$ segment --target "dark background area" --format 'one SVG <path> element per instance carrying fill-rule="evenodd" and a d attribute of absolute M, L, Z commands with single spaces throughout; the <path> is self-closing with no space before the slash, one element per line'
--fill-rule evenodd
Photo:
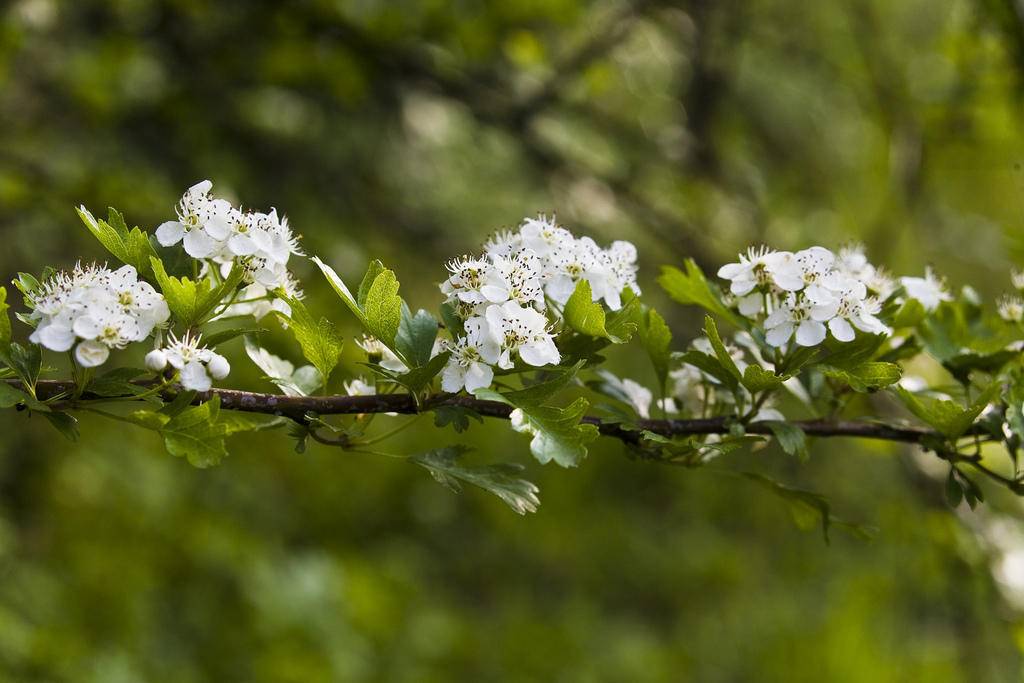
<path fill-rule="evenodd" d="M 640 284 L 674 329 L 677 349 L 698 333 L 698 314 L 667 302 L 654 283 L 659 265 L 694 257 L 711 272 L 751 243 L 790 248 L 864 241 L 874 262 L 914 275 L 927 265 L 990 296 L 1006 289 L 1010 265 L 1024 266 L 1024 186 L 1021 118 L 1024 33 L 1020 7 L 1009 0 L 920 0 L 599 2 L 510 0 L 499 2 L 386 1 L 19 0 L 0 9 L 0 275 L 106 257 L 79 224 L 73 208 L 115 206 L 147 230 L 168 219 L 182 190 L 205 177 L 236 203 L 285 211 L 306 245 L 351 280 L 376 256 L 396 270 L 410 304 L 436 308 L 444 262 L 526 215 L 553 210 L 567 227 L 601 241 L 632 239 L 641 251 Z M 599 443 L 577 471 L 531 463 L 524 438 L 500 424 L 474 426 L 467 437 L 486 459 L 523 462 L 543 491 L 540 512 L 522 519 L 479 490 L 454 496 L 408 463 L 316 447 L 297 455 L 283 433 L 237 440 L 231 458 L 214 470 L 196 470 L 166 454 L 150 434 L 86 418 L 80 442 L 70 445 L 45 424 L 8 412 L 0 417 L 0 672 L 15 681 L 1009 681 L 1021 678 L 1024 539 L 1018 502 L 998 497 L 981 511 L 949 510 L 942 497 L 942 466 L 899 446 L 835 441 L 818 443 L 804 466 L 771 447 L 690 471 L 630 461 L 617 443 Z M 757 470 L 828 495 L 838 515 L 879 529 L 871 542 L 796 530 L 784 505 L 753 484 L 722 473 Z M 340 304 L 306 262 L 295 263 L 311 307 L 355 329 Z M 455 440 L 425 420 L 388 447 L 402 454 Z M 630 346 L 612 358 L 616 370 L 651 383 L 644 359 Z M 235 345 L 232 385 L 267 390 Z M 351 343 L 342 380 L 360 373 Z M 270 346 L 299 360 L 280 334 Z"/>

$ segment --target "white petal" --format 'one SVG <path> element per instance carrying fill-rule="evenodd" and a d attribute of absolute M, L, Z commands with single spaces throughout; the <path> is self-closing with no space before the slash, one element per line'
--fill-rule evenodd
<path fill-rule="evenodd" d="M 741 314 L 747 317 L 753 317 L 758 315 L 762 310 L 764 301 L 762 296 L 758 293 L 754 293 L 743 297 L 738 300 L 738 308 Z"/>
<path fill-rule="evenodd" d="M 183 224 L 177 221 L 168 221 L 161 224 L 157 229 L 155 234 L 159 243 L 163 246 L 168 247 L 178 243 L 184 235 L 184 228 Z"/>
<path fill-rule="evenodd" d="M 748 265 L 740 263 L 733 263 L 722 266 L 718 271 L 717 274 L 719 278 L 731 280 L 737 278 L 740 274 L 751 269 Z"/>
<path fill-rule="evenodd" d="M 482 363 L 472 363 L 467 370 L 465 374 L 465 387 L 467 392 L 473 393 L 479 389 L 489 387 L 493 379 L 493 369 L 489 366 Z"/>
<path fill-rule="evenodd" d="M 76 335 L 84 339 L 93 339 L 101 334 L 103 330 L 103 326 L 96 320 L 90 316 L 86 315 L 77 318 L 73 324 L 73 330 Z"/>
<path fill-rule="evenodd" d="M 822 323 L 810 320 L 805 320 L 797 327 L 796 338 L 796 344 L 807 347 L 814 346 L 821 343 L 825 339 L 826 333 L 826 327 Z"/>
<path fill-rule="evenodd" d="M 40 344 L 51 351 L 62 352 L 68 351 L 75 342 L 75 336 L 72 330 L 65 325 L 51 324 L 44 327 L 39 328 L 33 336 L 37 336 Z"/>
<path fill-rule="evenodd" d="M 247 256 L 256 252 L 256 246 L 252 239 L 246 235 L 233 235 L 228 242 L 228 246 L 232 253 L 238 256 Z"/>
<path fill-rule="evenodd" d="M 202 230 L 193 229 L 187 232 L 183 239 L 185 251 L 188 255 L 194 258 L 205 258 L 211 255 L 217 246 L 214 240 Z"/>
<path fill-rule="evenodd" d="M 225 378 L 229 375 L 231 367 L 226 358 L 218 354 L 214 354 L 212 358 L 207 365 L 208 370 L 213 379 L 221 380 Z"/>
<path fill-rule="evenodd" d="M 847 342 L 852 341 L 855 337 L 855 332 L 853 328 L 846 319 L 837 317 L 830 320 L 828 324 L 829 329 L 832 333 L 835 339 L 841 342 Z"/>
<path fill-rule="evenodd" d="M 211 388 L 212 384 L 211 378 L 207 373 L 206 367 L 201 363 L 197 361 L 190 361 L 181 369 L 180 376 L 180 380 L 182 385 L 185 389 L 202 392 L 207 391 Z"/>
<path fill-rule="evenodd" d="M 231 232 L 231 227 L 225 217 L 221 216 L 212 216 L 204 225 L 204 229 L 209 236 L 216 240 L 221 241 L 227 239 Z"/>
<path fill-rule="evenodd" d="M 464 368 L 453 360 L 450 359 L 444 370 L 442 377 L 442 387 L 443 391 L 451 393 L 456 393 L 462 389 L 464 385 L 465 377 Z"/>
<path fill-rule="evenodd" d="M 788 341 L 792 335 L 794 327 L 792 323 L 786 322 L 767 330 L 766 339 L 767 343 L 774 347 L 780 347 Z"/>
<path fill-rule="evenodd" d="M 210 180 L 206 179 L 191 186 L 188 190 L 189 193 L 205 195 L 209 193 L 212 188 L 212 183 Z"/>

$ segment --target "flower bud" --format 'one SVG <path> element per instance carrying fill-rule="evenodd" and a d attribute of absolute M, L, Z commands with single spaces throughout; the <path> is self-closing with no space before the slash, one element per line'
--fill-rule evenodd
<path fill-rule="evenodd" d="M 166 355 L 161 349 L 154 349 L 145 356 L 145 365 L 148 370 L 155 372 L 159 372 L 165 369 L 167 365 L 167 360 Z"/>
<path fill-rule="evenodd" d="M 110 348 L 100 342 L 92 340 L 88 340 L 79 343 L 75 350 L 75 359 L 81 367 L 96 367 L 103 364 L 109 356 Z"/>
<path fill-rule="evenodd" d="M 213 379 L 220 380 L 226 378 L 230 372 L 230 365 L 226 358 L 218 354 L 214 354 L 207 364 L 207 369 L 210 375 Z"/>

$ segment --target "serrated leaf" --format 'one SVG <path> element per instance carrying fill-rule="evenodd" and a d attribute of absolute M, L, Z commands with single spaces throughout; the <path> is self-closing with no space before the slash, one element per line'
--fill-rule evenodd
<path fill-rule="evenodd" d="M 36 385 L 41 368 L 41 355 L 40 346 L 33 344 L 23 346 L 16 342 L 0 345 L 0 361 L 10 368 L 23 383 L 29 392 L 34 395 Z"/>
<path fill-rule="evenodd" d="M 372 262 L 363 281 L 373 276 L 366 288 L 366 292 L 360 296 L 364 303 L 360 304 L 334 269 L 315 256 L 311 259 L 319 268 L 334 290 L 367 331 L 376 337 L 408 366 L 410 365 L 395 346 L 395 339 L 400 321 L 402 300 L 397 296 L 398 284 L 393 272 L 382 267 L 378 270 Z M 370 305 L 371 297 L 373 301 L 375 321 L 371 323 L 367 309 Z"/>
<path fill-rule="evenodd" d="M 430 359 L 427 364 L 407 371 L 403 373 L 393 371 L 378 365 L 368 365 L 372 370 L 378 374 L 407 388 L 411 393 L 416 394 L 425 389 L 430 383 L 444 368 L 450 356 L 450 352 L 444 352 Z"/>
<path fill-rule="evenodd" d="M 729 384 L 730 388 L 735 388 L 742 381 L 742 376 L 734 360 L 729 353 L 724 344 L 720 336 L 714 319 L 710 316 L 705 316 L 705 333 L 710 342 L 713 349 L 718 360 L 721 365 L 732 378 Z"/>
<path fill-rule="evenodd" d="M 77 210 L 79 216 L 87 228 L 100 243 L 113 255 L 122 262 L 135 268 L 141 276 L 147 276 L 152 274 L 151 258 L 156 258 L 156 253 L 150 242 L 149 236 L 137 227 L 128 229 L 121 214 L 114 208 L 109 208 L 108 221 L 96 219 L 84 206 L 80 206 Z"/>
<path fill-rule="evenodd" d="M 489 389 L 482 389 L 475 393 L 477 398 L 502 402 L 515 408 L 512 414 L 512 426 L 516 431 L 533 435 L 530 446 L 532 455 L 542 464 L 553 461 L 564 467 L 575 467 L 587 454 L 586 444 L 598 437 L 597 427 L 590 424 L 581 424 L 581 419 L 590 405 L 581 397 L 565 408 L 542 405 L 537 400 L 513 393 L 504 395 Z"/>
<path fill-rule="evenodd" d="M 228 425 L 220 420 L 220 397 L 214 396 L 211 400 L 196 406 L 190 406 L 166 420 L 159 429 L 167 450 L 173 456 L 186 458 L 194 467 L 204 468 L 219 464 L 227 454 L 225 438 L 229 433 Z"/>
<path fill-rule="evenodd" d="M 231 328 L 208 334 L 204 334 L 203 339 L 204 345 L 211 349 L 236 338 L 244 335 L 265 333 L 269 330 L 258 325 L 240 325 Z"/>
<path fill-rule="evenodd" d="M 385 269 L 383 263 L 376 259 L 371 261 L 357 291 L 356 302 L 361 309 L 365 310 L 367 298 L 370 290 L 376 279 Z"/>
<path fill-rule="evenodd" d="M 770 429 L 781 447 L 786 454 L 798 457 L 800 461 L 805 461 L 809 458 L 806 436 L 803 430 L 798 426 L 789 422 L 775 421 L 766 421 L 765 423 Z"/>
<path fill-rule="evenodd" d="M 12 386 L 5 381 L 0 381 L 0 408 L 11 408 L 32 399 L 29 395 L 23 391 L 17 388 Z"/>
<path fill-rule="evenodd" d="M 678 356 L 678 359 L 682 362 L 691 365 L 709 375 L 730 389 L 736 389 L 735 377 L 730 373 L 726 369 L 716 357 L 694 349 L 690 349 Z"/>
<path fill-rule="evenodd" d="M 539 488 L 531 482 L 516 476 L 524 469 L 518 464 L 497 464 L 478 467 L 470 467 L 459 464 L 459 460 L 467 449 L 456 447 L 449 447 L 411 456 L 410 461 L 427 469 L 438 482 L 456 492 L 461 490 L 460 480 L 481 488 L 497 496 L 519 514 L 536 511 L 540 503 L 538 496 Z"/>
<path fill-rule="evenodd" d="M 414 316 L 403 301 L 401 307 L 402 317 L 395 340 L 395 345 L 413 368 L 424 366 L 430 361 L 439 329 L 438 321 L 428 312 L 420 308 Z"/>
<path fill-rule="evenodd" d="M 192 327 L 204 323 L 219 303 L 240 284 L 244 273 L 244 266 L 237 262 L 227 277 L 216 287 L 209 277 L 196 282 L 187 277 L 173 277 L 168 275 L 161 260 L 154 256 L 150 260 L 153 273 L 170 310 L 180 324 L 185 327 Z"/>
<path fill-rule="evenodd" d="M 402 305 L 402 299 L 397 294 L 400 285 L 393 271 L 384 268 L 374 279 L 367 292 L 364 307 L 368 329 L 373 336 L 381 340 L 387 346 L 394 347 L 399 326 L 401 321 Z M 399 357 L 404 360 L 403 354 L 398 353 Z"/>
<path fill-rule="evenodd" d="M 685 273 L 672 266 L 663 266 L 661 274 L 658 279 L 658 283 L 669 295 L 673 300 L 686 305 L 698 305 L 707 311 L 728 321 L 736 327 L 742 327 L 742 323 L 736 315 L 722 303 L 721 294 L 718 289 L 708 282 L 704 274 L 693 259 L 687 259 L 684 263 Z"/>
<path fill-rule="evenodd" d="M 950 472 L 947 478 L 944 490 L 947 502 L 952 508 L 956 508 L 963 501 L 964 495 L 964 491 L 954 475 L 954 469 L 951 468 Z"/>
<path fill-rule="evenodd" d="M 87 392 L 95 396 L 106 397 L 131 396 L 145 393 L 150 388 L 133 382 L 138 378 L 150 373 L 145 370 L 134 368 L 118 368 L 91 379 L 86 388 Z"/>
<path fill-rule="evenodd" d="M 590 283 L 582 278 L 577 284 L 573 293 L 567 301 L 563 310 L 563 316 L 567 325 L 577 332 L 591 337 L 607 339 L 616 343 L 620 343 L 619 339 L 612 339 L 605 327 L 606 323 L 606 313 L 601 303 L 593 301 Z"/>
<path fill-rule="evenodd" d="M 467 431 L 470 426 L 470 418 L 482 424 L 484 421 L 482 416 L 474 410 L 460 406 L 440 406 L 434 409 L 434 425 L 438 428 L 443 428 L 450 425 L 454 429 L 456 433 L 461 433 Z"/>
<path fill-rule="evenodd" d="M 748 391 L 752 393 L 776 390 L 783 385 L 784 382 L 791 377 L 788 375 L 778 375 L 756 364 L 751 364 L 746 367 L 743 373 L 742 380 L 742 384 Z"/>
<path fill-rule="evenodd" d="M 877 390 L 897 383 L 902 378 L 902 369 L 897 365 L 893 363 L 873 361 L 861 363 L 849 369 L 840 369 L 827 364 L 820 366 L 821 373 L 829 377 L 844 382 L 855 391 L 865 393 Z"/>
<path fill-rule="evenodd" d="M 742 476 L 764 487 L 787 503 L 791 516 L 798 528 L 807 530 L 816 526 L 820 526 L 826 544 L 830 543 L 829 532 L 832 526 L 844 529 L 860 539 L 869 539 L 874 533 L 870 527 L 850 523 L 838 518 L 831 513 L 831 508 L 826 498 L 816 493 L 787 486 L 758 473 L 743 471 Z"/>
<path fill-rule="evenodd" d="M 6 345 L 10 343 L 12 336 L 12 330 L 8 312 L 9 306 L 7 303 L 7 291 L 5 287 L 0 286 L 0 345 Z"/>
<path fill-rule="evenodd" d="M 944 399 L 937 399 L 916 395 L 899 386 L 894 389 L 905 405 L 913 414 L 949 439 L 955 439 L 965 434 L 992 399 L 997 395 L 1000 388 L 999 382 L 995 382 L 985 389 L 977 399 L 965 408 L 953 401 Z"/>
<path fill-rule="evenodd" d="M 641 340 L 654 369 L 661 391 L 663 395 L 668 376 L 670 360 L 670 353 L 669 349 L 672 339 L 672 334 L 661 315 L 655 309 L 649 309 L 640 318 L 638 329 Z"/>
<path fill-rule="evenodd" d="M 51 412 L 42 412 L 42 414 L 53 427 L 63 436 L 68 440 L 72 442 L 77 441 L 79 437 L 78 420 L 71 415 L 65 412 Z"/>
<path fill-rule="evenodd" d="M 581 361 L 570 367 L 559 368 L 548 373 L 547 378 L 540 382 L 528 386 L 522 389 L 505 392 L 504 396 L 510 400 L 543 402 L 551 398 L 556 394 L 571 385 L 577 373 L 584 367 L 585 363 Z"/>
<path fill-rule="evenodd" d="M 300 300 L 292 298 L 285 298 L 291 309 L 290 317 L 275 311 L 276 315 L 286 322 L 300 346 L 305 357 L 321 374 L 323 386 L 327 385 L 331 374 L 340 361 L 344 342 L 335 325 L 325 317 L 316 320 Z"/>

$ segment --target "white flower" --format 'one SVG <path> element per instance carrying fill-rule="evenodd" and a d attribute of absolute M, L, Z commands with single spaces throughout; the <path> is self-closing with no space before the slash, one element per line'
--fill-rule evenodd
<path fill-rule="evenodd" d="M 561 358 L 552 336 L 548 331 L 548 322 L 545 316 L 534 309 L 521 307 L 512 300 L 504 304 L 488 306 L 485 315 L 488 331 L 492 340 L 499 346 L 498 366 L 503 369 L 511 369 L 514 365 L 513 354 L 517 354 L 526 364 L 537 367 L 558 364 Z"/>
<path fill-rule="evenodd" d="M 367 382 L 361 377 L 357 377 L 352 380 L 342 383 L 347 396 L 370 396 L 377 394 L 375 386 Z"/>
<path fill-rule="evenodd" d="M 256 344 L 254 339 L 247 335 L 244 340 L 246 353 L 256 366 L 266 374 L 266 378 L 281 388 L 285 395 L 292 396 L 309 396 L 322 386 L 322 378 L 320 372 L 311 365 L 305 365 L 296 369 L 292 363 L 271 353 Z"/>
<path fill-rule="evenodd" d="M 1011 273 L 1011 281 L 1014 288 L 1019 291 L 1024 292 L 1024 270 L 1012 270 Z"/>
<path fill-rule="evenodd" d="M 146 354 L 144 361 L 146 368 L 153 372 L 161 372 L 166 368 L 168 363 L 166 355 L 161 349 L 155 349 Z"/>
<path fill-rule="evenodd" d="M 1004 296 L 999 299 L 998 304 L 998 313 L 1001 318 L 1008 322 L 1020 322 L 1024 321 L 1024 299 L 1018 296 Z"/>
<path fill-rule="evenodd" d="M 213 379 L 224 379 L 230 370 L 230 366 L 224 357 L 205 347 L 200 346 L 201 337 L 187 334 L 178 340 L 172 333 L 169 337 L 169 341 L 162 349 L 168 364 L 178 370 L 181 384 L 185 389 L 203 392 L 211 388 Z"/>
<path fill-rule="evenodd" d="M 490 256 L 508 256 L 514 254 L 522 248 L 522 238 L 520 233 L 507 230 L 503 230 L 494 234 L 487 240 L 483 246 L 484 253 Z"/>
<path fill-rule="evenodd" d="M 470 304 L 480 304 L 486 302 L 487 298 L 481 291 L 493 267 L 489 261 L 467 256 L 448 262 L 447 267 L 451 275 L 441 286 L 441 291 L 448 297 L 448 301 L 459 301 Z"/>
<path fill-rule="evenodd" d="M 519 236 L 521 247 L 532 250 L 537 256 L 545 258 L 564 246 L 571 243 L 574 239 L 571 233 L 567 230 L 558 226 L 553 215 L 550 219 L 545 215 L 541 214 L 536 218 L 527 218 L 521 223 Z M 514 242 L 506 238 L 501 244 L 513 244 Z M 500 247 L 494 251 L 503 251 Z"/>
<path fill-rule="evenodd" d="M 900 281 L 909 297 L 920 302 L 927 312 L 934 311 L 943 301 L 952 301 L 950 294 L 946 291 L 943 281 L 936 276 L 930 267 L 928 267 L 924 278 L 912 277 L 902 277 Z"/>
<path fill-rule="evenodd" d="M 497 361 L 500 351 L 498 344 L 492 339 L 485 320 L 481 316 L 465 321 L 465 335 L 446 348 L 451 354 L 442 376 L 442 389 L 447 392 L 455 393 L 464 388 L 471 394 L 479 389 L 489 387 L 493 379 L 493 369 L 491 365 Z"/>
<path fill-rule="evenodd" d="M 765 319 L 766 340 L 769 345 L 776 347 L 785 345 L 796 331 L 796 343 L 801 346 L 814 346 L 821 343 L 826 338 L 826 328 L 821 320 L 827 320 L 829 316 L 819 310 L 817 314 L 820 319 L 815 319 L 814 306 L 808 299 L 790 294 L 784 302 Z"/>
<path fill-rule="evenodd" d="M 544 307 L 544 293 L 541 279 L 542 267 L 541 260 L 533 250 L 525 249 L 510 256 L 501 256 L 493 257 L 491 267 L 486 270 L 479 291 L 489 303 L 501 303 L 512 301 L 524 306 Z"/>
<path fill-rule="evenodd" d="M 778 270 L 783 273 L 784 283 L 787 272 L 796 270 L 796 265 L 791 253 L 774 251 L 764 246 L 758 248 L 750 247 L 746 254 L 739 254 L 739 262 L 722 266 L 717 273 L 718 277 L 731 281 L 730 291 L 740 297 L 748 295 L 756 288 L 764 289 L 775 283 L 774 271 Z M 794 283 L 797 275 L 793 275 Z"/>
<path fill-rule="evenodd" d="M 139 281 L 137 271 L 129 265 L 114 271 L 94 265 L 84 267 L 79 265 L 70 273 L 57 273 L 28 296 L 32 311 L 29 317 L 37 325 L 29 340 L 51 350 L 61 352 L 70 350 L 78 340 L 89 343 L 76 353 L 76 359 L 83 367 L 93 367 L 106 361 L 110 350 L 123 348 L 130 343 L 142 341 L 150 335 L 155 327 L 162 325 L 169 319 L 170 312 L 164 298 L 147 283 Z"/>
<path fill-rule="evenodd" d="M 609 372 L 601 371 L 600 376 L 630 404 L 641 418 L 650 419 L 650 408 L 653 398 L 652 391 L 632 379 L 626 378 L 622 379 Z"/>
<path fill-rule="evenodd" d="M 385 369 L 398 373 L 405 373 L 410 370 L 393 352 L 378 339 L 369 335 L 365 335 L 355 343 L 364 351 L 372 362 L 376 362 Z"/>
<path fill-rule="evenodd" d="M 213 199 L 208 195 L 213 185 L 208 179 L 191 186 L 184 194 L 176 207 L 177 221 L 168 221 L 161 224 L 156 231 L 156 238 L 162 246 L 170 246 L 182 242 L 187 253 L 194 258 L 205 258 L 211 256 L 217 249 L 217 242 L 205 229 L 212 223 L 215 231 L 228 221 L 228 214 L 231 208 L 229 204 L 223 200 Z"/>

